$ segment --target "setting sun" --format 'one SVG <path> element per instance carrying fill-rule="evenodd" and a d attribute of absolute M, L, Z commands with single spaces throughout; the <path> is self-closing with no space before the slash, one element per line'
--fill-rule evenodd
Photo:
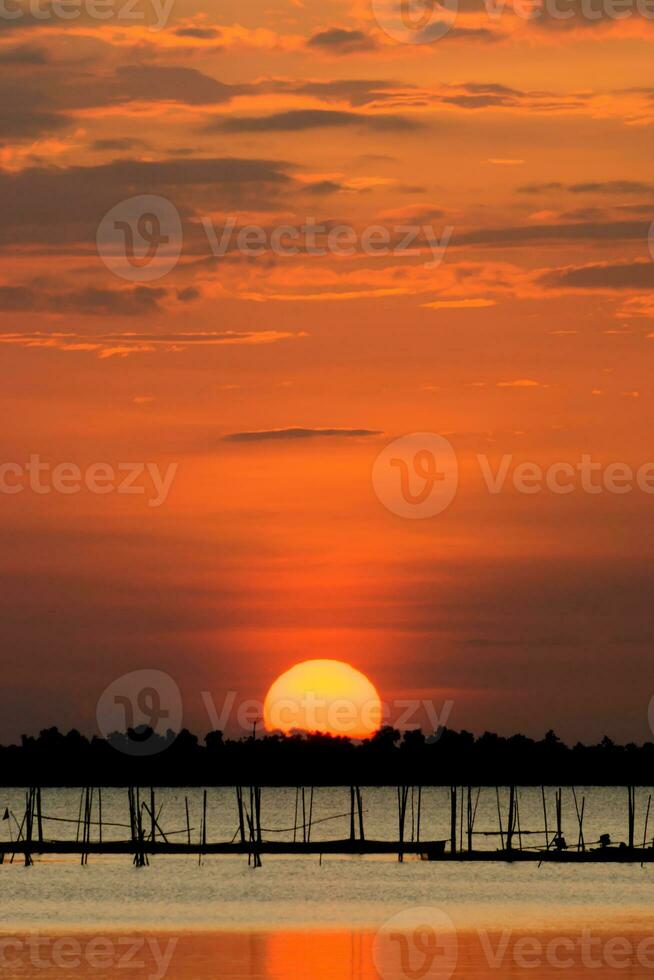
<path fill-rule="evenodd" d="M 303 731 L 360 738 L 370 737 L 379 729 L 382 719 L 382 707 L 378 692 L 366 676 L 348 664 L 340 661 L 322 659 L 299 663 L 280 676 L 270 687 L 264 705 L 264 721 L 267 730 L 284 732 Z"/>

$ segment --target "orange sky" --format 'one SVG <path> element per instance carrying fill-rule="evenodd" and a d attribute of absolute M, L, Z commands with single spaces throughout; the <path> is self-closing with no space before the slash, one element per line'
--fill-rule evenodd
<path fill-rule="evenodd" d="M 183 687 L 188 727 L 207 731 L 201 691 L 262 699 L 271 681 L 296 661 L 319 657 L 345 659 L 370 675 L 383 698 L 453 699 L 452 727 L 541 734 L 552 726 L 566 738 L 645 738 L 652 676 L 650 495 L 487 493 L 474 457 L 575 465 L 582 455 L 638 467 L 654 458 L 651 434 L 654 268 L 647 243 L 652 212 L 653 24 L 641 17 L 527 21 L 508 10 L 494 21 L 476 0 L 465 0 L 451 32 L 431 44 L 398 43 L 379 25 L 368 0 L 197 3 L 177 0 L 162 31 L 122 20 L 18 18 L 0 25 L 0 131 L 2 460 L 22 464 L 33 453 L 54 464 L 147 462 L 179 468 L 165 505 L 150 509 L 142 495 L 0 495 L 0 532 L 4 539 L 1 621 L 10 702 L 0 725 L 3 739 L 50 725 L 92 727 L 97 696 L 119 674 L 147 666 L 167 670 Z M 219 230 L 229 217 L 268 230 L 307 221 L 388 228 L 412 224 L 454 229 L 444 261 L 434 269 L 423 237 L 413 255 L 211 256 L 202 218 Z M 443 433 L 458 452 L 461 490 L 449 510 L 429 521 L 403 520 L 382 507 L 371 484 L 372 463 L 391 439 L 412 432 Z M 136 283 L 109 272 L 96 250 L 96 231 L 107 211 L 136 195 L 162 195 L 182 216 L 183 248 L 179 264 L 157 281 Z M 269 438 L 270 430 L 302 428 L 305 438 Z"/>

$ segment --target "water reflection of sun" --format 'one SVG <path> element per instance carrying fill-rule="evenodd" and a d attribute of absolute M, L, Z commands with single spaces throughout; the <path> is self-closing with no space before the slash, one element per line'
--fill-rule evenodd
<path fill-rule="evenodd" d="M 266 962 L 266 980 L 295 980 L 300 977 L 309 980 L 365 980 L 379 977 L 372 963 L 370 938 L 364 934 L 344 931 L 324 932 L 282 932 L 271 934 L 268 940 Z"/>

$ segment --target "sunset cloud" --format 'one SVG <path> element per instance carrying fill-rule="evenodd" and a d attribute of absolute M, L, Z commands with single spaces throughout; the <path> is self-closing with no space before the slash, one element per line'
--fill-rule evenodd
<path fill-rule="evenodd" d="M 232 433 L 224 437 L 227 442 L 246 442 L 289 441 L 322 438 L 362 438 L 382 435 L 381 431 L 366 429 L 325 428 L 289 427 L 280 429 L 258 430 Z"/>
<path fill-rule="evenodd" d="M 138 353 L 153 353 L 159 351 L 167 353 L 179 353 L 191 347 L 236 346 L 256 346 L 275 343 L 304 335 L 277 331 L 245 332 L 226 331 L 222 332 L 188 333 L 184 332 L 160 334 L 146 333 L 119 333 L 99 335 L 67 333 L 0 333 L 0 344 L 12 345 L 30 349 L 48 348 L 70 353 L 95 352 L 101 359 Z"/>
<path fill-rule="evenodd" d="M 567 267 L 550 271 L 541 277 L 541 281 L 546 287 L 609 291 L 632 290 L 654 290 L 654 261 L 638 261 L 636 262 L 610 263 L 600 263 Z"/>
<path fill-rule="evenodd" d="M 373 38 L 359 30 L 350 30 L 342 28 L 329 28 L 313 35 L 307 42 L 308 46 L 313 49 L 341 55 L 354 54 L 363 51 L 369 51 L 375 48 L 376 44 Z"/>
<path fill-rule="evenodd" d="M 353 112 L 313 109 L 291 110 L 266 116 L 252 117 L 232 116 L 209 123 L 208 129 L 232 133 L 248 133 L 301 132 L 314 129 L 329 128 L 361 128 L 381 132 L 409 131 L 419 128 L 419 123 L 405 116 L 394 114 L 384 114 L 370 115 Z"/>

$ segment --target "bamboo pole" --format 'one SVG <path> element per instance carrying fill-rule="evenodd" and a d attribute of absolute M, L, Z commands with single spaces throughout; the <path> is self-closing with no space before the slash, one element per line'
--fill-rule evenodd
<path fill-rule="evenodd" d="M 304 785 L 302 788 L 302 843 L 306 845 L 307 839 L 307 797 L 306 788 Z"/>
<path fill-rule="evenodd" d="M 472 837 L 473 833 L 472 798 L 472 787 L 468 785 L 467 806 L 467 838 L 468 852 L 472 851 L 472 846 L 473 842 Z"/>
<path fill-rule="evenodd" d="M 297 825 L 299 805 L 299 794 L 300 788 L 296 786 L 295 805 L 294 819 L 293 836 L 293 842 L 296 843 L 297 839 L 297 831 L 298 827 Z"/>
<path fill-rule="evenodd" d="M 310 796 L 309 821 L 307 835 L 307 843 L 310 843 L 311 839 L 311 835 L 313 818 L 314 794 L 314 788 L 312 785 Z"/>
<path fill-rule="evenodd" d="M 643 848 L 645 848 L 647 841 L 647 834 L 649 819 L 650 810 L 652 801 L 652 796 L 650 793 L 649 797 L 646 811 L 646 815 L 644 827 L 643 844 Z"/>
<path fill-rule="evenodd" d="M 517 826 L 518 833 L 519 847 L 520 851 L 524 850 L 523 849 L 523 845 L 521 825 L 520 817 L 519 802 L 519 792 L 517 788 L 516 789 L 515 810 Z"/>
<path fill-rule="evenodd" d="M 245 846 L 246 840 L 244 812 L 243 795 L 243 789 L 240 785 L 236 787 L 239 828 L 241 843 Z"/>
<path fill-rule="evenodd" d="M 649 819 L 650 809 L 652 800 L 652 796 L 650 793 L 648 801 L 644 826 L 643 841 L 643 853 L 646 847 L 647 839 L 647 834 Z M 644 863 L 641 861 L 641 868 L 644 867 Z"/>
<path fill-rule="evenodd" d="M 37 786 L 36 793 L 37 815 L 37 830 L 39 843 L 43 843 L 43 834 L 42 811 L 42 805 L 41 788 Z"/>
<path fill-rule="evenodd" d="M 257 844 L 262 844 L 261 808 L 261 802 L 262 790 L 260 786 L 257 786 L 255 792 L 256 818 Z"/>
<path fill-rule="evenodd" d="M 451 851 L 453 855 L 457 852 L 457 787 L 455 786 L 450 789 L 451 827 Z"/>
<path fill-rule="evenodd" d="M 133 788 L 128 786 L 128 800 L 130 823 L 130 832 L 131 840 L 134 841 L 135 839 L 134 809 L 133 794 Z"/>
<path fill-rule="evenodd" d="M 77 828 L 76 835 L 76 841 L 79 841 L 81 828 L 83 810 L 84 792 L 83 788 L 80 793 L 80 800 L 78 812 Z"/>
<path fill-rule="evenodd" d="M 358 785 L 356 789 L 357 797 L 358 814 L 359 824 L 359 833 L 361 841 L 365 841 L 364 821 L 363 812 L 363 805 L 361 791 Z M 313 789 L 312 791 L 312 800 L 313 798 Z"/>
<path fill-rule="evenodd" d="M 405 829 L 406 813 L 407 809 L 409 788 L 407 786 L 397 787 L 398 801 L 399 833 L 399 844 L 398 861 L 403 864 L 404 858 L 404 849 Z"/>
<path fill-rule="evenodd" d="M 509 807 L 508 822 L 506 838 L 506 850 L 511 851 L 513 842 L 513 838 L 515 826 L 515 786 L 511 785 L 509 788 Z"/>
<path fill-rule="evenodd" d="M 499 787 L 496 786 L 497 809 L 498 813 L 499 829 L 501 845 L 501 849 L 504 850 L 504 836 L 500 802 Z"/>
<path fill-rule="evenodd" d="M 33 833 L 33 791 L 31 788 L 26 795 L 26 833 L 25 837 L 28 845 L 31 845 Z M 30 848 L 25 850 L 25 867 L 30 867 L 33 863 L 33 861 Z"/>
<path fill-rule="evenodd" d="M 583 831 L 583 823 L 585 808 L 585 795 L 582 799 L 582 803 L 581 808 L 579 807 L 575 787 L 572 787 L 572 791 L 579 828 L 579 832 L 577 848 L 578 851 L 585 851 L 585 843 Z"/>
<path fill-rule="evenodd" d="M 203 848 L 206 848 L 207 840 L 207 791 L 205 788 L 203 796 L 203 808 L 202 831 L 202 844 Z"/>

